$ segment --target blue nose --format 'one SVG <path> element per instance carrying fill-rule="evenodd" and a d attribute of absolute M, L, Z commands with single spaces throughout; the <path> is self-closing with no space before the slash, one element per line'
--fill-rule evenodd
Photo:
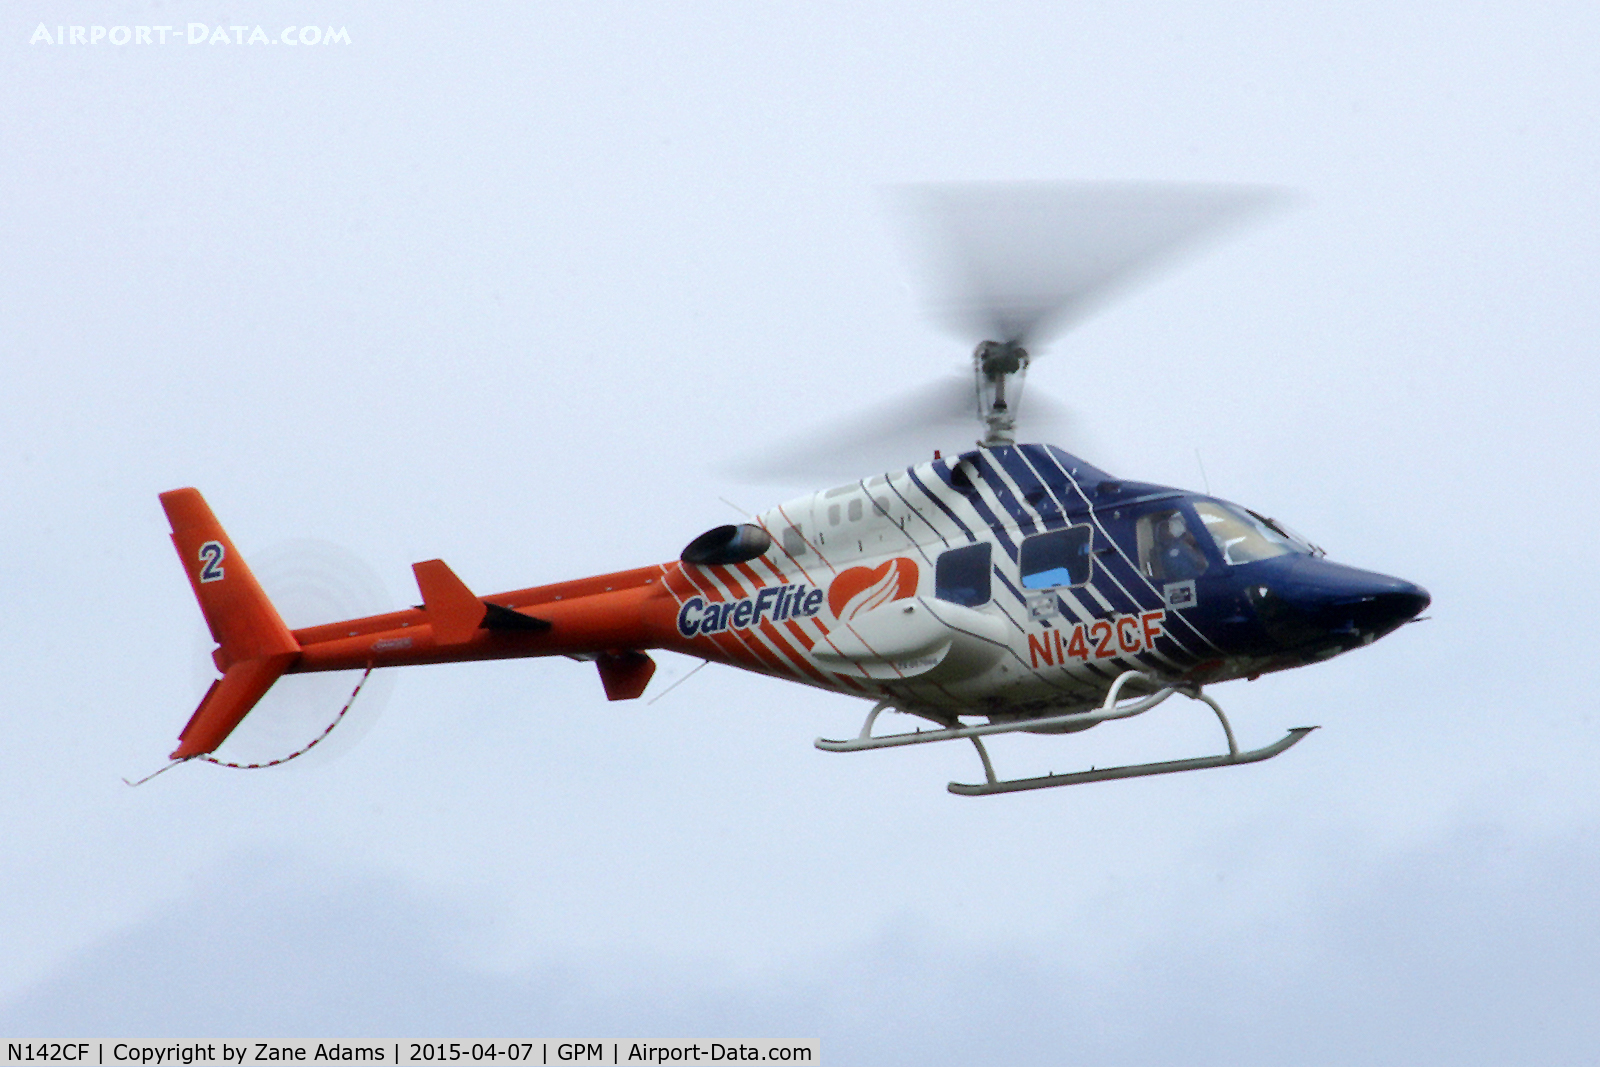
<path fill-rule="evenodd" d="M 1399 579 L 1391 579 L 1398 587 L 1384 589 L 1333 603 L 1328 610 L 1343 612 L 1357 630 L 1379 636 L 1388 633 L 1421 614 L 1431 603 L 1431 598 L 1427 591 L 1416 585 Z"/>
<path fill-rule="evenodd" d="M 1431 596 L 1422 587 L 1402 579 L 1348 567 L 1319 558 L 1299 556 L 1279 567 L 1261 569 L 1260 580 L 1247 589 L 1248 596 L 1270 638 L 1282 649 L 1330 643 L 1349 649 L 1386 635 L 1420 614 L 1431 602 Z"/>

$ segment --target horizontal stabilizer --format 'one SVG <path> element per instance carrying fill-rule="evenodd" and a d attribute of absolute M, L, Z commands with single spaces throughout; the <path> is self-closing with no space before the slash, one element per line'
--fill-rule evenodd
<path fill-rule="evenodd" d="M 547 620 L 528 615 L 507 606 L 485 601 L 486 614 L 480 624 L 482 628 L 494 631 L 539 632 L 549 630 L 552 624 Z"/>
<path fill-rule="evenodd" d="M 436 644 L 449 645 L 464 643 L 474 636 L 485 618 L 486 607 L 441 559 L 414 563 L 413 569 Z"/>
<path fill-rule="evenodd" d="M 513 608 L 480 600 L 441 559 L 415 563 L 413 568 L 436 643 L 440 645 L 461 644 L 471 640 L 479 630 L 519 632 L 541 632 L 551 628 L 549 621 L 525 614 Z"/>

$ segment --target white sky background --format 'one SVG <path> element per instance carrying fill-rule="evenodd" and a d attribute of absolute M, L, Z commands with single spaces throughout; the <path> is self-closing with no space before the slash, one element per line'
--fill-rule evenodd
<path fill-rule="evenodd" d="M 338 4 L 64 2 L 10 5 L 0 25 L 0 431 L 4 754 L 0 766 L 0 1036 L 820 1036 L 828 1062 L 1381 1063 L 1554 1062 L 1593 1050 L 1600 936 L 1590 889 L 1600 868 L 1590 591 L 1596 586 L 1596 55 L 1600 14 L 1585 4 L 1095 5 L 806 4 L 781 13 L 739 4 L 454 5 L 431 15 Z M 1107 310 L 1048 353 L 1029 383 L 1074 405 L 1082 432 L 1061 444 L 1126 477 L 1199 488 L 1198 448 L 1213 492 L 1285 518 L 1346 562 L 1417 580 L 1434 594 L 1433 620 L 1330 664 L 1215 690 L 1250 746 L 1309 722 L 1324 728 L 1280 759 L 1254 767 L 973 801 L 943 789 L 981 773 L 970 747 L 824 755 L 809 742 L 858 728 L 861 703 L 710 667 L 656 704 L 607 704 L 592 668 L 562 659 L 404 671 L 371 731 L 341 759 L 257 773 L 188 765 L 132 791 L 119 780 L 159 767 L 205 684 L 203 626 L 167 539 L 158 491 L 200 486 L 247 558 L 293 559 L 292 541 L 318 537 L 355 552 L 388 588 L 373 609 L 414 603 L 409 563 L 439 556 L 483 593 L 661 561 L 702 530 L 811 486 L 750 488 L 715 473 L 744 452 L 959 365 L 967 353 L 920 318 L 874 193 L 893 182 L 978 178 L 1191 179 L 1279 184 L 1301 203 Z M 1213 751 L 1221 739 L 1198 705 L 1168 706 L 1140 721 L 1074 738 L 995 742 L 1000 770 L 1015 775 Z M 38 24 L 335 24 L 350 46 L 28 46 Z M 664 655 L 656 693 L 692 662 Z"/>

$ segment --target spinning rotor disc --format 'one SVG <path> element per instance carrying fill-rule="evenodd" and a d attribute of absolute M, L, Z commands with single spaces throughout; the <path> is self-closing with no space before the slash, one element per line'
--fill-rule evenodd
<path fill-rule="evenodd" d="M 889 193 L 890 213 L 907 249 L 914 280 L 932 322 L 972 346 L 972 377 L 960 387 L 945 379 L 831 425 L 744 464 L 738 473 L 756 481 L 863 471 L 862 462 L 881 462 L 890 468 L 939 448 L 958 443 L 955 428 L 982 426 L 981 446 L 1001 446 L 1014 442 L 1022 383 L 1028 367 L 1050 343 L 1137 281 L 1146 280 L 1284 198 L 1278 191 L 1252 186 L 1179 183 L 1030 182 L 939 184 L 904 187 Z M 1042 421 L 1064 422 L 1065 409 L 1036 394 L 1030 402 L 1029 431 L 1036 439 L 1063 436 L 1040 432 Z"/>

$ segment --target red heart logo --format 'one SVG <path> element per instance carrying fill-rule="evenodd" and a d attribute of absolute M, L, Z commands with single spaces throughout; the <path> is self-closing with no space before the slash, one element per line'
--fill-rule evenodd
<path fill-rule="evenodd" d="M 912 597 L 917 593 L 918 565 L 909 558 L 899 557 L 887 561 L 875 568 L 859 567 L 847 569 L 838 574 L 829 587 L 828 604 L 835 617 L 845 622 L 863 612 L 894 600 Z"/>

